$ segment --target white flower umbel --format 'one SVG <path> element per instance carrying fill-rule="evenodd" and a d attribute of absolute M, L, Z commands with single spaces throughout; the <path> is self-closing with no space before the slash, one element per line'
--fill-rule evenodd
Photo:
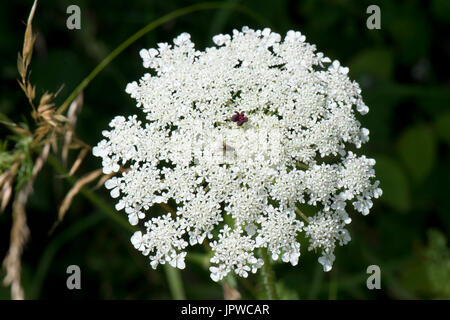
<path fill-rule="evenodd" d="M 368 139 L 369 130 L 361 127 L 356 114 L 366 114 L 368 110 L 361 97 L 359 85 L 349 79 L 347 68 L 317 52 L 315 46 L 307 43 L 300 32 L 289 31 L 283 40 L 280 35 L 267 29 L 256 31 L 245 27 L 240 31 L 235 30 L 232 35 L 218 35 L 213 38 L 215 45 L 202 51 L 196 50 L 188 34 L 184 33 L 174 39 L 174 44 L 160 43 L 156 49 L 140 50 L 144 67 L 151 69 L 139 81 L 128 84 L 126 90 L 145 114 L 145 122 L 138 121 L 137 116 L 114 118 L 110 124 L 111 130 L 102 132 L 105 137 L 93 150 L 94 155 L 101 157 L 104 174 L 118 172 L 121 166 L 127 170 L 105 182 L 113 198 L 117 199 L 116 210 L 125 210 L 132 225 L 138 225 L 151 207 L 172 200 L 177 205 L 175 214 L 147 218 L 144 232 L 136 232 L 131 240 L 136 249 L 149 256 L 152 267 L 167 262 L 176 267 L 185 268 L 185 247 L 208 242 L 213 250 L 211 273 L 212 280 L 218 281 L 232 271 L 243 277 L 258 270 L 264 262 L 255 256 L 257 248 L 266 248 L 273 259 L 297 265 L 300 254 L 299 234 L 303 231 L 310 241 L 310 248 L 323 251 L 319 261 L 326 271 L 331 270 L 336 245 L 344 245 L 351 239 L 345 226 L 351 222 L 347 208 L 351 207 L 366 215 L 372 206 L 372 199 L 381 195 L 373 168 L 375 161 L 355 153 Z M 296 213 L 300 204 L 312 206 L 317 214 L 302 221 Z"/>

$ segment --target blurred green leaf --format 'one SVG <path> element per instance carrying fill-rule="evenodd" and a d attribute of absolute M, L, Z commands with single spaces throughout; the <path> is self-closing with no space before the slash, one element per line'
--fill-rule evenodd
<path fill-rule="evenodd" d="M 428 247 L 426 251 L 426 256 L 428 263 L 426 264 L 427 276 L 430 282 L 431 290 L 440 298 L 450 299 L 450 250 L 447 246 L 445 236 L 437 230 L 432 229 L 428 231 Z"/>
<path fill-rule="evenodd" d="M 450 111 L 446 113 L 442 114 L 436 119 L 436 123 L 435 123 L 437 131 L 438 134 L 440 138 L 450 145 Z"/>
<path fill-rule="evenodd" d="M 391 51 L 387 49 L 383 48 L 384 49 L 371 49 L 363 51 L 357 55 L 352 60 L 349 65 L 351 72 L 352 76 L 357 77 L 365 75 L 369 75 L 379 79 L 385 80 L 390 78 L 392 74 L 393 68 L 393 57 Z"/>
<path fill-rule="evenodd" d="M 432 131 L 426 126 L 422 124 L 411 127 L 402 133 L 398 143 L 398 152 L 405 165 L 414 181 L 418 183 L 423 181 L 428 175 L 434 166 L 436 154 L 436 142 Z"/>
<path fill-rule="evenodd" d="M 293 289 L 286 286 L 283 282 L 279 281 L 276 284 L 277 291 L 281 300 L 298 300 L 299 298 L 298 292 L 297 292 Z"/>
<path fill-rule="evenodd" d="M 445 22 L 449 22 L 450 20 L 450 1 L 446 0 L 432 0 L 431 3 L 431 10 L 435 18 L 436 18 L 440 21 Z"/>
<path fill-rule="evenodd" d="M 425 14 L 422 10 L 418 10 L 406 2 L 405 4 L 393 6 L 390 10 L 382 10 L 382 28 L 385 26 L 394 42 L 394 46 L 399 52 L 398 57 L 406 64 L 410 64 L 415 62 L 421 58 L 427 56 L 429 52 L 431 36 L 429 22 Z"/>
<path fill-rule="evenodd" d="M 403 266 L 400 278 L 403 285 L 411 292 L 420 292 L 422 296 L 434 299 L 450 299 L 450 250 L 447 245 L 447 240 L 443 233 L 435 229 L 427 229 L 427 238 L 428 242 L 426 247 L 419 247 L 408 263 Z"/>
<path fill-rule="evenodd" d="M 395 160 L 387 156 L 376 157 L 376 163 L 375 168 L 377 177 L 380 181 L 380 185 L 383 190 L 383 195 L 380 199 L 388 205 L 399 211 L 407 211 L 410 207 L 410 190 L 408 181 L 399 163 Z"/>

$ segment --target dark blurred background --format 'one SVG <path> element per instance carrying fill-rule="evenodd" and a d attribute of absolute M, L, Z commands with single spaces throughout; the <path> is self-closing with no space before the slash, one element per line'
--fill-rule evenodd
<path fill-rule="evenodd" d="M 307 251 L 307 244 L 303 242 L 300 263 L 295 267 L 283 264 L 274 265 L 281 297 L 287 299 L 450 299 L 450 250 L 447 243 L 450 229 L 450 152 L 450 83 L 449 79 L 450 36 L 450 0 L 363 1 L 337 0 L 263 0 L 231 0 L 226 2 L 247 7 L 251 15 L 228 9 L 216 9 L 192 13 L 169 22 L 149 33 L 128 48 L 91 82 L 84 92 L 84 102 L 76 127 L 77 135 L 92 146 L 101 139 L 101 133 L 114 116 L 138 113 L 134 102 L 125 91 L 126 84 L 139 78 L 144 72 L 139 55 L 139 49 L 155 47 L 158 42 L 169 42 L 181 32 L 189 32 L 198 49 L 212 45 L 211 37 L 218 33 L 228 33 L 245 25 L 255 28 L 269 27 L 283 35 L 290 29 L 299 30 L 326 55 L 349 67 L 351 77 L 360 83 L 365 101 L 371 112 L 360 120 L 372 135 L 362 152 L 376 159 L 376 173 L 384 192 L 367 218 L 355 213 L 350 228 L 352 240 L 348 245 L 337 249 L 335 266 L 330 273 L 323 273 L 315 253 Z M 129 232 L 81 195 L 77 196 L 63 221 L 51 235 L 49 231 L 57 218 L 58 207 L 71 185 L 47 164 L 37 179 L 27 212 L 31 236 L 23 255 L 22 279 L 26 298 L 97 299 L 171 299 L 164 268 L 152 270 L 148 263 L 131 245 Z M 31 82 L 36 85 L 38 97 L 47 90 L 54 92 L 64 85 L 55 102 L 61 103 L 76 86 L 105 56 L 137 30 L 153 20 L 172 11 L 199 2 L 178 0 L 156 1 L 74 1 L 48 0 L 39 2 L 33 24 L 38 35 L 31 67 Z M 17 82 L 17 53 L 22 47 L 25 23 L 33 1 L 0 1 L 0 111 L 15 121 L 31 121 L 29 105 Z M 181 273 L 186 297 L 193 299 L 223 299 L 223 287 L 210 280 L 201 249 Z M 4 257 L 8 248 L 11 223 L 11 206 L 0 217 L 0 258 Z M 243 298 L 261 298 L 258 275 L 236 284 Z M 82 290 L 66 289 L 66 267 L 73 264 L 80 265 L 82 273 Z M 381 7 L 381 30 L 368 30 L 366 7 L 375 3 Z M 68 30 L 66 9 L 71 3 L 81 7 L 81 30 Z M 381 290 L 368 290 L 366 268 L 373 263 L 381 268 Z M 88 156 L 76 176 L 100 167 L 99 159 Z M 103 186 L 94 193 L 107 202 L 112 203 Z M 0 299 L 10 299 L 10 289 L 0 285 Z M 1 141 L 9 133 L 1 127 Z"/>

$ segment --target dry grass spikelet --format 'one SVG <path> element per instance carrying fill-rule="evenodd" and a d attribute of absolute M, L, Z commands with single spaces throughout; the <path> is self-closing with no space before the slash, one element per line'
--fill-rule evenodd
<path fill-rule="evenodd" d="M 28 240 L 29 234 L 29 229 L 26 222 L 26 204 L 29 197 L 32 192 L 34 182 L 37 176 L 47 159 L 51 145 L 47 144 L 44 147 L 41 153 L 35 162 L 32 172 L 32 175 L 26 184 L 17 194 L 13 202 L 13 222 L 10 237 L 10 246 L 6 256 L 3 262 L 3 266 L 6 271 L 6 275 L 3 281 L 5 285 L 11 285 L 11 297 L 15 300 L 20 300 L 24 299 L 24 293 L 21 284 L 21 258 L 24 246 Z"/>
<path fill-rule="evenodd" d="M 81 178 L 77 180 L 77 181 L 66 195 L 59 209 L 58 216 L 58 222 L 59 222 L 63 219 L 65 214 L 69 208 L 74 198 L 80 191 L 84 186 L 95 180 L 101 176 L 102 174 L 102 169 L 97 169 L 87 174 Z"/>

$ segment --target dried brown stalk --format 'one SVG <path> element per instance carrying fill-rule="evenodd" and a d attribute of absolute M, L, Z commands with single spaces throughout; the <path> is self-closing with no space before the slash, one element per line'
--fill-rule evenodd
<path fill-rule="evenodd" d="M 74 198 L 80 191 L 84 186 L 91 182 L 95 180 L 102 175 L 102 169 L 98 169 L 86 175 L 78 180 L 67 194 L 64 199 L 60 207 L 58 214 L 58 222 L 59 222 L 63 219 L 65 214 L 69 208 Z"/>
<path fill-rule="evenodd" d="M 72 128 L 74 128 L 77 120 L 78 115 L 81 110 L 83 102 L 83 92 L 81 92 L 75 99 L 71 104 L 69 108 L 67 118 L 68 118 L 68 122 Z M 62 154 L 63 163 L 66 164 L 67 163 L 68 155 L 73 136 L 73 130 L 68 130 L 65 135 L 64 139 L 64 143 L 63 147 Z M 73 171 L 71 175 L 74 173 Z"/>
<path fill-rule="evenodd" d="M 106 174 L 101 177 L 98 181 L 94 188 L 94 190 L 95 190 L 99 188 L 105 184 L 105 182 L 115 175 L 115 173 L 109 173 L 111 174 Z"/>
<path fill-rule="evenodd" d="M 223 287 L 224 299 L 227 300 L 237 300 L 241 299 L 241 295 L 237 289 L 231 287 L 227 282 L 223 282 Z"/>
<path fill-rule="evenodd" d="M 10 238 L 10 246 L 6 256 L 3 262 L 3 266 L 6 271 L 6 275 L 3 281 L 4 285 L 11 285 L 11 297 L 15 300 L 24 300 L 24 293 L 21 284 L 21 258 L 24 246 L 28 239 L 29 235 L 29 229 L 26 222 L 26 204 L 29 197 L 32 192 L 34 182 L 37 176 L 47 159 L 51 145 L 47 144 L 44 147 L 41 153 L 35 162 L 31 177 L 23 188 L 19 191 L 14 200 L 13 205 L 13 223 Z"/>
<path fill-rule="evenodd" d="M 74 174 L 81 164 L 85 157 L 89 151 L 91 149 L 85 148 L 81 150 L 77 158 L 73 164 L 70 170 L 69 175 L 70 176 Z"/>
<path fill-rule="evenodd" d="M 18 168 L 19 168 L 20 164 L 20 160 L 14 162 L 13 165 L 0 176 L 0 189 L 1 187 L 0 193 L 1 201 L 0 212 L 3 212 L 9 202 L 10 198 L 11 198 L 14 180 L 16 176 Z"/>

